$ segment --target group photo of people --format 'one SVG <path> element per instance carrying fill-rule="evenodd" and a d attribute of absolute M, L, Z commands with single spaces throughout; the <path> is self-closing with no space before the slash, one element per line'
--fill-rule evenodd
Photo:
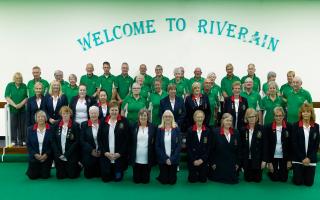
<path fill-rule="evenodd" d="M 216 83 L 217 75 L 213 72 L 204 75 L 200 66 L 193 69 L 194 77 L 185 77 L 185 67 L 178 67 L 171 69 L 172 77 L 163 76 L 163 71 L 168 69 L 160 65 L 155 65 L 153 74 L 148 74 L 146 64 L 140 64 L 138 75 L 130 77 L 129 64 L 125 62 L 121 64 L 121 74 L 115 76 L 111 72 L 111 64 L 106 61 L 101 64 L 103 75 L 94 74 L 95 66 L 88 62 L 81 78 L 71 73 L 65 81 L 63 70 L 56 70 L 51 78 L 46 80 L 41 75 L 41 68 L 35 65 L 32 69 L 33 80 L 24 80 L 21 72 L 14 73 L 12 81 L 7 84 L 4 95 L 10 110 L 11 146 L 16 147 L 26 146 L 28 151 L 28 162 L 26 174 L 30 179 L 48 179 L 54 171 L 57 179 L 75 179 L 83 175 L 86 179 L 99 178 L 104 182 L 121 182 L 127 170 L 132 170 L 132 182 L 146 184 L 152 179 L 151 172 L 157 167 L 159 172 L 156 178 L 161 184 L 173 185 L 177 182 L 179 170 L 187 170 L 188 174 L 185 180 L 191 183 L 212 181 L 230 184 L 236 184 L 242 181 L 258 183 L 266 177 L 275 182 L 291 182 L 296 185 L 313 186 L 315 178 L 320 136 L 319 127 L 317 123 L 311 95 L 302 85 L 303 81 L 293 70 L 287 71 L 287 82 L 278 85 L 276 72 L 270 71 L 265 74 L 267 82 L 263 83 L 256 73 L 256 65 L 251 63 L 246 66 L 247 73 L 240 76 L 234 74 L 234 66 L 230 63 L 225 66 L 225 74 L 221 76 L 221 84 Z M 181 162 L 186 162 L 187 169 L 183 169 Z M 185 161 L 182 155 L 186 155 Z"/>

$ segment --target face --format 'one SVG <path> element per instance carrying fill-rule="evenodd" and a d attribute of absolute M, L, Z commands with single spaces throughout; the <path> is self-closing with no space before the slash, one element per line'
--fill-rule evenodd
<path fill-rule="evenodd" d="M 231 76 L 232 74 L 233 76 L 233 67 L 230 67 L 230 66 L 226 68 L 227 75 Z"/>
<path fill-rule="evenodd" d="M 197 113 L 199 114 L 195 115 L 194 119 L 196 123 L 201 124 L 203 123 L 205 116 L 201 113 Z"/>
<path fill-rule="evenodd" d="M 138 84 L 142 85 L 144 81 L 144 78 L 141 76 L 137 76 L 136 81 Z"/>
<path fill-rule="evenodd" d="M 194 72 L 195 77 L 200 78 L 202 74 L 202 72 L 200 68 L 196 68 Z"/>
<path fill-rule="evenodd" d="M 92 75 L 93 74 L 94 68 L 92 64 L 87 64 L 86 69 L 88 75 Z"/>
<path fill-rule="evenodd" d="M 76 85 L 77 80 L 76 79 L 74 76 L 69 76 L 69 81 L 71 86 L 72 86 Z"/>
<path fill-rule="evenodd" d="M 245 88 L 247 89 L 251 89 L 253 86 L 253 81 L 251 80 L 249 80 L 245 82 Z"/>
<path fill-rule="evenodd" d="M 164 113 L 163 119 L 165 124 L 171 124 L 173 119 L 173 118 L 170 113 Z"/>
<path fill-rule="evenodd" d="M 181 71 L 181 77 L 185 77 L 184 76 L 185 71 L 183 67 L 180 67 Z"/>
<path fill-rule="evenodd" d="M 247 120 L 249 124 L 255 124 L 257 120 L 256 115 L 255 113 L 251 113 L 247 116 Z"/>
<path fill-rule="evenodd" d="M 293 74 L 287 74 L 287 79 L 288 83 L 292 83 L 294 76 Z"/>
<path fill-rule="evenodd" d="M 156 92 L 160 92 L 161 90 L 161 86 L 160 82 L 156 81 L 154 84 L 154 87 Z"/>
<path fill-rule="evenodd" d="M 68 112 L 62 112 L 61 114 L 63 122 L 64 121 L 69 121 L 71 116 L 70 117 L 70 113 Z"/>
<path fill-rule="evenodd" d="M 284 116 L 282 112 L 280 111 L 276 111 L 274 114 L 274 118 L 277 124 L 283 123 L 282 122 L 284 118 Z"/>
<path fill-rule="evenodd" d="M 277 90 L 275 86 L 274 85 L 270 85 L 272 86 L 269 86 L 268 90 L 270 95 L 275 95 L 277 92 Z"/>
<path fill-rule="evenodd" d="M 36 95 L 38 96 L 42 94 L 42 85 L 38 84 L 36 85 L 35 86 L 34 90 Z"/>
<path fill-rule="evenodd" d="M 46 121 L 46 116 L 40 113 L 38 113 L 36 119 L 37 123 L 40 124 L 44 124 Z"/>
<path fill-rule="evenodd" d="M 276 76 L 271 76 L 269 79 L 269 83 L 271 81 L 275 81 L 276 80 Z"/>
<path fill-rule="evenodd" d="M 123 75 L 127 75 L 128 74 L 129 68 L 127 64 L 122 64 L 121 69 Z"/>
<path fill-rule="evenodd" d="M 143 112 L 140 116 L 139 114 L 139 119 L 140 123 L 146 123 L 148 120 L 148 116 L 146 112 Z"/>
<path fill-rule="evenodd" d="M 174 88 L 175 89 L 170 89 L 169 92 L 169 96 L 173 97 L 176 96 L 176 89 Z"/>
<path fill-rule="evenodd" d="M 311 111 L 305 110 L 302 112 L 302 119 L 305 120 L 309 121 L 311 117 Z"/>
<path fill-rule="evenodd" d="M 214 74 L 209 77 L 207 78 L 209 78 L 213 81 L 211 82 L 214 83 L 216 79 L 216 75 Z"/>
<path fill-rule="evenodd" d="M 231 117 L 227 117 L 229 118 L 225 118 L 223 121 L 223 127 L 227 129 L 232 127 L 232 121 Z"/>
<path fill-rule="evenodd" d="M 103 67 L 104 74 L 109 74 L 110 73 L 110 69 L 111 69 L 110 65 L 106 64 L 104 64 Z"/>
<path fill-rule="evenodd" d="M 55 92 L 59 92 L 60 90 L 60 83 L 58 82 L 54 82 L 52 86 L 52 91 Z"/>
<path fill-rule="evenodd" d="M 86 87 L 82 85 L 79 87 L 79 96 L 81 97 L 85 97 L 87 93 Z"/>
<path fill-rule="evenodd" d="M 18 75 L 16 75 L 15 78 L 15 84 L 20 85 L 22 82 L 22 77 Z"/>
<path fill-rule="evenodd" d="M 156 76 L 162 76 L 163 70 L 162 68 L 158 67 L 157 68 L 156 66 L 155 71 Z"/>
<path fill-rule="evenodd" d="M 60 82 L 61 81 L 63 80 L 63 73 L 59 72 L 55 74 L 55 79 Z"/>
<path fill-rule="evenodd" d="M 195 95 L 199 95 L 200 93 L 200 87 L 199 86 L 195 86 L 193 90 L 193 94 Z"/>
<path fill-rule="evenodd" d="M 146 74 L 147 69 L 146 65 L 140 65 L 139 70 L 141 75 L 142 73 L 142 75 Z"/>
<path fill-rule="evenodd" d="M 302 82 L 301 84 L 300 80 L 294 78 L 292 84 L 293 82 L 293 87 L 295 91 L 297 91 L 301 88 Z"/>
<path fill-rule="evenodd" d="M 94 121 L 98 120 L 99 112 L 95 110 L 91 110 L 90 112 L 89 110 L 89 115 L 91 120 Z"/>
<path fill-rule="evenodd" d="M 241 90 L 239 85 L 235 85 L 233 88 L 233 90 L 232 90 L 234 95 L 239 95 Z"/>
<path fill-rule="evenodd" d="M 256 70 L 255 71 L 255 66 L 251 65 L 249 65 L 247 71 L 249 76 L 253 76 L 254 75 Z"/>
<path fill-rule="evenodd" d="M 182 76 L 183 75 L 179 72 L 178 72 L 174 74 L 176 80 L 180 80 Z"/>
<path fill-rule="evenodd" d="M 107 99 L 107 95 L 105 91 L 101 91 L 99 94 L 99 101 L 102 102 L 106 102 Z"/>
<path fill-rule="evenodd" d="M 204 89 L 209 90 L 210 89 L 212 85 L 211 85 L 210 81 L 206 81 L 208 80 L 204 81 Z"/>
<path fill-rule="evenodd" d="M 132 87 L 132 91 L 133 95 L 137 95 L 140 94 L 141 88 L 141 86 L 135 85 Z"/>
<path fill-rule="evenodd" d="M 35 79 L 39 79 L 41 74 L 41 73 L 40 69 L 33 69 L 32 72 L 32 74 Z"/>
<path fill-rule="evenodd" d="M 119 108 L 117 107 L 111 107 L 109 113 L 110 111 L 110 116 L 114 118 L 118 116 L 119 112 Z"/>

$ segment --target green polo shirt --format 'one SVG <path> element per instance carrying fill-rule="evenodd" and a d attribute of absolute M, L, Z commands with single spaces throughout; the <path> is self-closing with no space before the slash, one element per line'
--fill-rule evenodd
<path fill-rule="evenodd" d="M 261 110 L 265 111 L 264 112 L 264 124 L 266 125 L 272 123 L 274 120 L 274 108 L 277 107 L 285 107 L 285 103 L 282 99 L 281 97 L 277 96 L 274 101 L 268 96 L 266 96 L 262 99 L 261 104 Z"/>
<path fill-rule="evenodd" d="M 298 118 L 299 110 L 301 106 L 305 101 L 309 103 L 312 103 L 312 99 L 310 93 L 306 90 L 302 88 L 297 92 L 294 91 L 288 95 L 287 100 L 287 116 L 288 122 L 293 123 L 298 121 L 299 120 Z"/>
<path fill-rule="evenodd" d="M 153 81 L 153 79 L 150 75 L 146 74 L 144 76 L 144 80 L 143 85 L 144 85 L 149 88 L 149 91 L 152 87 Z M 136 76 L 134 79 L 134 82 L 136 82 Z"/>
<path fill-rule="evenodd" d="M 87 95 L 89 96 L 93 96 L 93 95 L 96 91 L 96 89 L 100 87 L 100 80 L 98 76 L 93 74 L 92 76 L 84 75 L 82 76 L 80 80 L 80 84 L 82 84 L 86 86 L 87 91 Z"/>
<path fill-rule="evenodd" d="M 228 96 L 232 96 L 233 92 L 232 94 L 232 84 L 236 81 L 240 81 L 239 77 L 234 75 L 230 77 L 226 76 L 221 80 L 221 88 L 222 92 L 226 92 Z"/>
<path fill-rule="evenodd" d="M 282 85 L 280 89 L 280 91 L 283 97 L 284 98 L 286 99 L 287 98 L 289 94 L 293 92 L 293 87 L 291 86 L 287 83 L 283 85 Z"/>
<path fill-rule="evenodd" d="M 106 91 L 107 95 L 107 101 L 109 102 L 111 100 L 112 96 L 112 90 L 115 86 L 115 81 L 116 77 L 114 75 L 110 74 L 107 76 L 103 74 L 99 77 L 100 81 L 100 88 Z"/>
<path fill-rule="evenodd" d="M 18 104 L 24 100 L 24 99 L 28 98 L 27 93 L 27 87 L 23 82 L 18 88 L 14 82 L 9 82 L 11 83 L 7 84 L 5 91 L 5 97 L 10 97 L 12 101 L 16 104 Z M 9 104 L 10 112 L 14 113 L 18 113 L 19 111 L 23 111 L 25 110 L 25 106 L 22 107 L 18 110 L 12 106 L 10 105 Z"/>
<path fill-rule="evenodd" d="M 253 79 L 252 77 L 253 81 L 253 91 L 258 92 L 260 92 L 261 88 L 261 83 L 259 78 L 254 74 Z M 244 84 L 246 79 L 246 78 L 250 77 L 248 76 L 248 75 L 241 78 L 241 84 Z"/>
<path fill-rule="evenodd" d="M 121 106 L 121 110 L 124 110 L 126 106 L 127 107 L 127 111 L 126 116 L 130 124 L 136 123 L 138 119 L 138 113 L 141 109 L 146 108 L 146 101 L 144 98 L 140 97 L 139 99 L 135 99 L 131 94 L 124 99 L 122 104 Z"/>
<path fill-rule="evenodd" d="M 175 84 L 176 86 L 176 96 L 181 97 L 185 97 L 188 92 L 189 86 L 187 81 L 180 80 L 177 84 L 176 79 L 173 79 L 169 82 Z"/>
<path fill-rule="evenodd" d="M 159 77 L 153 77 L 152 82 L 152 86 L 151 91 L 154 92 L 154 84 L 155 80 L 160 80 L 161 82 L 161 86 L 162 90 L 167 92 L 167 88 L 169 84 L 169 79 L 167 77 L 163 76 Z"/>
<path fill-rule="evenodd" d="M 73 87 L 70 85 L 69 85 L 65 88 L 65 92 L 64 94 L 66 95 L 68 102 L 69 105 L 71 103 L 71 99 L 75 96 L 77 96 L 79 92 L 79 86 L 77 86 L 77 85 Z"/>
<path fill-rule="evenodd" d="M 140 92 L 140 96 L 146 100 L 148 100 L 150 93 L 150 88 L 145 85 L 142 85 Z"/>
<path fill-rule="evenodd" d="M 210 104 L 211 115 L 209 123 L 210 126 L 215 126 L 216 119 L 215 118 L 214 113 L 217 108 L 219 108 L 220 104 L 219 99 L 219 94 L 220 94 L 216 88 L 218 87 L 215 88 L 211 88 L 209 92 L 209 93 L 204 92 L 203 90 L 202 93 L 206 95 L 207 95 L 209 100 Z"/>
<path fill-rule="evenodd" d="M 261 97 L 259 93 L 254 91 L 250 91 L 252 92 L 248 94 L 246 91 L 242 91 L 239 95 L 247 99 L 248 103 L 248 108 L 252 108 L 258 111 L 260 110 L 261 104 Z"/>
<path fill-rule="evenodd" d="M 117 89 L 117 91 L 121 99 L 124 100 L 126 96 L 130 93 L 133 82 L 133 78 L 128 75 L 129 76 L 124 76 L 120 74 L 121 75 L 116 76 L 115 81 L 115 86 Z"/>
<path fill-rule="evenodd" d="M 69 85 L 70 84 L 66 81 L 62 80 L 60 83 L 61 85 L 62 93 L 65 93 L 66 89 Z"/>
<path fill-rule="evenodd" d="M 159 116 L 160 102 L 161 98 L 162 99 L 168 95 L 167 92 L 166 92 L 162 90 L 161 96 L 159 93 L 151 93 L 149 100 L 149 108 L 152 107 L 151 113 L 152 115 L 152 123 L 157 126 L 161 123 L 161 120 Z"/>
<path fill-rule="evenodd" d="M 46 80 L 42 79 L 38 80 L 40 81 L 36 81 L 33 79 L 29 81 L 27 85 L 28 92 L 28 96 L 31 97 L 35 95 L 34 86 L 36 82 L 41 82 L 43 87 L 42 94 L 43 95 L 47 93 L 49 89 L 49 84 Z"/>
<path fill-rule="evenodd" d="M 205 79 L 202 77 L 201 77 L 198 79 L 194 77 L 189 80 L 189 84 L 190 86 L 189 91 L 192 91 L 192 84 L 195 82 L 199 82 L 201 85 L 201 90 L 203 88 L 203 84 Z"/>

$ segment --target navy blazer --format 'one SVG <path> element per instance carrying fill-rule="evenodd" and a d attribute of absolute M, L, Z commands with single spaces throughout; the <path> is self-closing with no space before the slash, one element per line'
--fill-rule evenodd
<path fill-rule="evenodd" d="M 248 103 L 246 98 L 240 96 L 239 99 L 238 118 L 238 122 L 236 126 L 235 122 L 236 124 L 236 114 L 235 107 L 234 96 L 230 96 L 225 99 L 224 105 L 224 109 L 223 113 L 230 113 L 233 117 L 233 126 L 234 128 L 239 130 L 243 127 L 245 126 L 244 119 L 245 113 L 248 107 Z"/>
<path fill-rule="evenodd" d="M 41 100 L 40 107 L 38 107 L 36 99 L 36 96 L 31 96 L 33 97 L 28 98 L 27 105 L 27 118 L 26 116 L 27 122 L 27 126 L 31 126 L 34 125 L 35 121 L 35 113 L 39 110 L 44 110 L 44 96 L 41 96 Z"/>
<path fill-rule="evenodd" d="M 151 124 L 153 123 L 148 123 L 148 165 L 152 166 L 153 165 L 155 164 L 155 144 L 156 128 Z M 136 157 L 137 143 L 137 139 L 139 128 L 139 127 L 138 123 L 135 123 L 132 128 L 132 129 L 129 140 L 130 146 L 130 152 L 129 158 L 130 162 L 132 165 L 135 164 Z"/>
<path fill-rule="evenodd" d="M 194 124 L 193 115 L 196 110 L 201 110 L 204 112 L 205 116 L 205 124 L 208 128 L 209 125 L 211 113 L 210 107 L 210 103 L 207 95 L 203 94 L 202 94 L 200 98 L 200 105 L 198 105 L 196 100 L 192 97 L 194 96 L 192 95 L 187 96 L 185 102 L 186 116 L 185 120 L 187 128 L 188 127 L 192 126 Z"/>
<path fill-rule="evenodd" d="M 319 146 L 319 125 L 316 123 L 310 126 L 310 131 L 308 145 L 307 153 L 306 154 L 305 147 L 305 139 L 303 125 L 302 121 L 300 121 L 293 124 L 292 133 L 292 139 L 293 157 L 293 161 L 300 162 L 307 157 L 308 158 L 310 159 L 311 163 L 316 163 L 317 161 L 317 153 Z"/>
<path fill-rule="evenodd" d="M 96 100 L 94 98 L 87 95 L 86 95 L 85 99 L 87 107 L 87 115 L 89 120 L 89 108 L 94 105 L 96 104 Z M 75 116 L 72 118 L 75 118 L 76 114 L 76 106 L 79 99 L 79 96 L 74 96 L 73 98 L 72 96 L 71 103 L 70 101 L 69 106 L 73 112 L 73 116 Z"/>
<path fill-rule="evenodd" d="M 170 157 L 166 155 L 165 146 L 164 142 L 165 130 L 161 128 L 158 128 L 156 138 L 156 152 L 159 165 L 160 164 L 166 164 L 166 160 L 169 159 L 170 159 L 172 165 L 173 164 L 178 165 L 180 160 L 181 140 L 181 135 L 180 130 L 177 126 L 177 128 L 172 128 L 171 133 L 171 153 Z"/>
<path fill-rule="evenodd" d="M 37 124 L 34 125 L 27 128 L 27 147 L 29 155 L 29 161 L 32 162 L 40 162 L 33 156 L 36 154 L 40 154 L 39 149 L 39 144 L 37 134 Z M 41 155 L 46 154 L 47 154 L 48 158 L 52 157 L 51 141 L 52 139 L 52 131 L 53 131 L 49 124 L 46 124 L 46 129 L 44 138 L 43 142 Z"/>
<path fill-rule="evenodd" d="M 80 144 L 83 156 L 86 156 L 91 155 L 92 150 L 96 149 L 100 150 L 99 149 L 96 145 L 93 136 L 92 129 L 92 125 L 90 125 L 90 121 L 92 120 L 87 120 L 89 121 L 82 122 L 80 128 L 81 126 L 80 133 Z M 100 126 L 99 124 L 99 128 L 100 130 Z"/>
<path fill-rule="evenodd" d="M 61 137 L 62 129 L 63 122 L 61 120 L 54 128 L 54 133 L 52 139 L 52 148 L 54 156 L 55 159 L 59 159 L 60 155 L 64 155 L 67 159 L 69 161 L 78 161 L 80 158 L 80 154 L 79 150 L 80 150 L 79 140 L 79 135 L 80 129 L 78 124 L 74 122 L 70 121 L 68 125 L 68 129 L 66 139 L 65 149 L 65 153 L 63 154 L 62 153 Z"/>
<path fill-rule="evenodd" d="M 172 109 L 169 96 L 167 96 L 160 100 L 159 116 L 161 120 L 163 114 L 166 110 L 170 110 L 173 113 L 175 121 L 178 125 L 180 129 L 183 125 L 186 113 L 183 97 L 175 97 L 175 101 L 174 110 Z"/>
<path fill-rule="evenodd" d="M 126 118 L 119 115 L 117 119 L 117 120 L 114 132 L 115 138 L 114 137 L 115 143 L 115 152 L 113 153 L 119 153 L 121 157 L 115 160 L 115 164 L 123 170 L 127 168 L 128 150 L 128 142 L 130 131 L 129 123 L 127 119 Z M 108 122 L 111 116 L 107 116 L 105 120 L 101 122 L 101 125 L 98 132 L 98 142 L 102 157 L 106 157 L 103 155 L 107 152 L 110 152 L 109 143 L 109 130 L 110 126 Z M 110 167 L 111 163 L 109 159 L 107 159 L 107 164 L 109 164 L 105 167 Z"/>
<path fill-rule="evenodd" d="M 51 95 L 50 94 L 46 94 L 44 98 L 44 109 L 47 115 L 48 115 L 48 119 L 51 118 L 55 120 L 60 120 L 61 118 L 60 114 L 59 113 L 61 107 L 63 106 L 67 106 L 68 104 L 67 98 L 64 94 L 59 97 L 58 100 L 56 107 L 56 108 L 54 111 L 53 104 L 53 99 Z"/>
<path fill-rule="evenodd" d="M 97 103 L 96 105 L 99 109 L 99 120 L 100 120 L 104 121 L 105 119 L 109 114 L 109 107 L 107 107 L 107 111 L 106 116 L 103 116 L 102 105 L 101 107 L 100 103 Z"/>
<path fill-rule="evenodd" d="M 264 129 L 264 133 L 266 140 L 266 144 L 264 150 L 264 151 L 266 155 L 265 156 L 267 159 L 268 163 L 272 162 L 273 158 L 274 160 L 274 155 L 276 147 L 277 140 L 276 125 L 274 121 L 273 123 L 266 125 Z M 292 126 L 284 121 L 283 121 L 282 125 L 281 140 L 283 157 L 284 161 L 291 161 L 292 159 L 292 147 L 291 143 L 292 131 Z"/>
<path fill-rule="evenodd" d="M 202 127 L 202 131 L 201 136 L 199 141 L 197 133 L 197 128 L 194 124 L 194 126 L 190 127 L 187 132 L 187 136 L 186 140 L 188 157 L 188 164 L 192 166 L 194 161 L 200 159 L 202 159 L 205 164 L 208 162 L 209 148 L 211 140 L 211 132 L 209 128 L 205 126 Z"/>
<path fill-rule="evenodd" d="M 258 124 L 256 124 L 252 134 L 251 145 L 249 149 L 249 127 L 247 126 L 240 129 L 241 146 L 241 150 L 242 168 L 243 166 L 245 170 L 249 167 L 250 167 L 254 169 L 261 169 L 261 165 L 262 161 L 268 162 L 265 154 L 264 153 L 265 138 L 262 126 Z M 249 166 L 249 154 L 251 154 L 251 166 Z"/>

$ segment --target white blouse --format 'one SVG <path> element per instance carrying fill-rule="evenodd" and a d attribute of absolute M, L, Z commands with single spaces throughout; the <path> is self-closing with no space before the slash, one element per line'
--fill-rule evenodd
<path fill-rule="evenodd" d="M 282 126 L 277 126 L 276 129 L 276 145 L 275 149 L 274 158 L 283 158 L 282 142 L 281 140 Z"/>
<path fill-rule="evenodd" d="M 135 162 L 141 164 L 148 164 L 148 137 L 149 139 L 148 132 L 148 127 L 143 127 L 145 128 L 139 127 L 137 138 L 136 158 Z"/>
<path fill-rule="evenodd" d="M 43 144 L 45 135 L 46 129 L 43 129 L 41 132 L 39 128 L 38 127 L 37 132 L 37 137 L 39 145 L 39 153 L 42 154 Z"/>
<path fill-rule="evenodd" d="M 88 120 L 87 109 L 86 101 L 85 100 L 81 100 L 79 99 L 76 105 L 76 112 L 75 121 L 80 124 L 83 122 Z"/>
<path fill-rule="evenodd" d="M 61 135 L 61 142 L 62 154 L 66 153 L 65 152 L 66 139 L 68 131 L 68 127 L 67 126 L 63 126 L 62 128 Z"/>
<path fill-rule="evenodd" d="M 170 157 L 171 155 L 171 130 L 167 131 L 166 129 L 164 137 L 165 151 L 167 156 Z"/>
<path fill-rule="evenodd" d="M 107 123 L 109 123 L 109 132 L 108 137 L 109 145 L 109 149 L 110 153 L 115 153 L 115 132 L 114 132 L 115 130 L 116 122 L 111 122 L 111 120 Z M 112 159 L 111 163 L 115 163 L 114 159 L 113 161 Z"/>

